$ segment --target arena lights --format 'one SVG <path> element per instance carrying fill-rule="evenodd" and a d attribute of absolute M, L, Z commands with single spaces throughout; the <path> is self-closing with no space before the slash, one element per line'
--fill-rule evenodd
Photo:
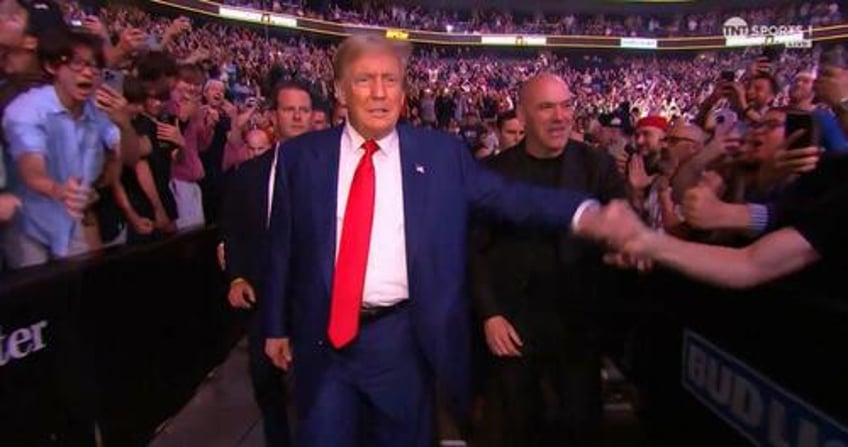
<path fill-rule="evenodd" d="M 808 48 L 812 42 L 833 41 L 843 41 L 848 38 L 848 24 L 810 28 L 806 26 L 800 35 L 798 28 L 790 25 L 780 26 L 749 26 L 739 20 L 724 24 L 725 35 L 666 37 L 661 38 L 576 35 L 524 35 L 484 34 L 461 32 L 439 32 L 331 22 L 307 17 L 298 17 L 237 7 L 225 6 L 205 0 L 149 0 L 152 2 L 194 13 L 229 20 L 248 22 L 328 36 L 342 37 L 361 32 L 379 32 L 389 38 L 432 45 L 553 47 L 557 48 L 663 50 L 693 50 L 697 51 L 761 46 L 773 44 L 796 48 Z"/>
<path fill-rule="evenodd" d="M 658 43 L 657 39 L 645 38 L 621 38 L 620 44 L 621 48 L 636 49 L 658 49 Z"/>
<path fill-rule="evenodd" d="M 543 46 L 547 44 L 547 40 L 545 36 L 534 36 L 512 35 L 482 35 L 479 42 L 485 45 L 500 45 L 523 46 Z"/>
<path fill-rule="evenodd" d="M 385 33 L 385 37 L 389 39 L 405 40 L 409 40 L 409 33 L 405 31 L 397 29 L 387 29 Z"/>
<path fill-rule="evenodd" d="M 262 18 L 264 14 L 260 12 L 237 8 L 223 7 L 223 6 L 219 8 L 219 14 L 221 17 L 239 20 L 257 22 L 263 22 Z"/>

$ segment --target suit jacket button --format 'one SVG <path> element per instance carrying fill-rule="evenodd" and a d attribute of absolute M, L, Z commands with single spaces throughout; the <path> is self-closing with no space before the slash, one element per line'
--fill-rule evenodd
<path fill-rule="evenodd" d="M 318 342 L 317 340 L 317 346 L 322 347 L 326 344 L 325 343 L 323 340 L 319 340 Z"/>

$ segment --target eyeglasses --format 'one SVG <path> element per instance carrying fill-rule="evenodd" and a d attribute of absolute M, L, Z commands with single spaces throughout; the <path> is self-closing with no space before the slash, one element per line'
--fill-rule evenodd
<path fill-rule="evenodd" d="M 96 74 L 100 72 L 101 68 L 99 64 L 95 61 L 87 60 L 76 58 L 70 59 L 63 57 L 61 62 L 73 71 L 78 73 L 82 72 L 85 68 L 89 68 L 93 72 Z"/>

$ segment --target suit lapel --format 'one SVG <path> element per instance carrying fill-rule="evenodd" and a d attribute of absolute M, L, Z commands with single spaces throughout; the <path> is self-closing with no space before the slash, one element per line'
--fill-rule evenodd
<path fill-rule="evenodd" d="M 337 225 L 336 218 L 338 180 L 340 145 L 343 127 L 337 127 L 322 134 L 322 140 L 318 141 L 311 149 L 313 158 L 309 175 L 311 179 L 313 195 L 309 206 L 313 212 L 313 218 L 316 226 L 318 259 L 322 260 L 321 273 L 329 294 L 331 290 L 335 258 Z"/>
<path fill-rule="evenodd" d="M 427 201 L 428 179 L 433 175 L 427 171 L 428 167 L 425 149 L 420 146 L 420 141 L 416 140 L 411 129 L 406 126 L 399 126 L 398 129 L 403 189 L 405 234 L 407 257 L 407 269 L 411 278 L 412 272 L 423 235 L 428 203 Z"/>

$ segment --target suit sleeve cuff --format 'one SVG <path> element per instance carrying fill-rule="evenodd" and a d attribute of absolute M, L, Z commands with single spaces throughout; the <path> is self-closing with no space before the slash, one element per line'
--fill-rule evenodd
<path fill-rule="evenodd" d="M 592 199 L 587 199 L 582 202 L 578 207 L 572 217 L 571 224 L 571 229 L 576 230 L 579 222 L 582 216 L 587 209 L 594 207 L 600 207 L 600 203 L 596 200 Z"/>

